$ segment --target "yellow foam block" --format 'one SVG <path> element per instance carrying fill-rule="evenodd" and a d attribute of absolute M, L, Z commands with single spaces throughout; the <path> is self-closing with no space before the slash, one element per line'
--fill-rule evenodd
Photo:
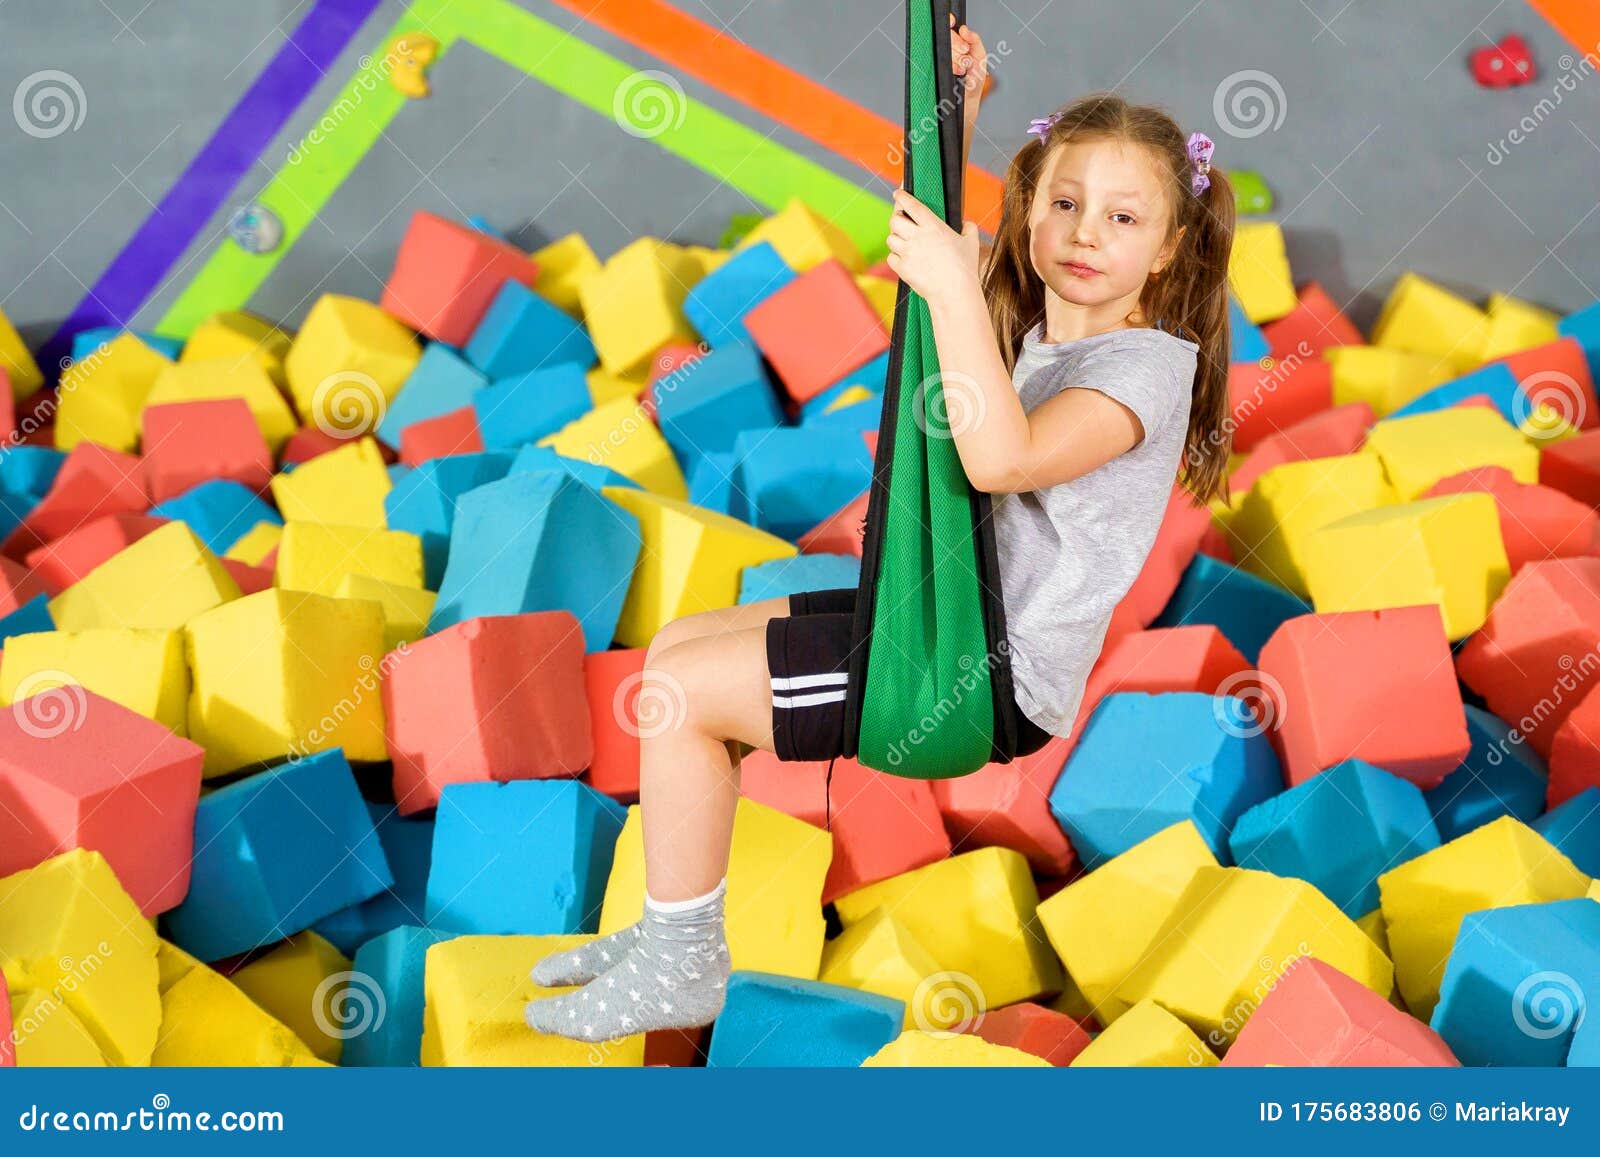
<path fill-rule="evenodd" d="M 244 311 L 227 311 L 214 314 L 196 327 L 184 343 L 179 359 L 180 363 L 214 360 L 254 361 L 266 370 L 276 384 L 283 385 L 286 381 L 283 362 L 290 347 L 290 335 L 274 324 Z"/>
<path fill-rule="evenodd" d="M 1380 901 L 1400 991 L 1408 1008 L 1425 1023 L 1430 1018 L 1439 996 L 1439 987 L 1463 917 L 1470 912 L 1515 905 L 1584 897 L 1592 880 L 1538 833 L 1512 816 L 1503 816 L 1378 876 Z"/>
<path fill-rule="evenodd" d="M 1218 1065 L 1218 1058 L 1184 1022 L 1152 1000 L 1142 1000 L 1134 1005 L 1096 1037 L 1070 1063 L 1070 1067 L 1205 1067 Z"/>
<path fill-rule="evenodd" d="M 285 521 L 306 521 L 357 527 L 386 528 L 385 498 L 393 486 L 377 442 L 370 436 L 361 437 L 297 465 L 292 472 L 275 474 L 270 481 L 272 496 Z"/>
<path fill-rule="evenodd" d="M 292 936 L 289 941 L 232 973 L 229 979 L 256 1004 L 287 1026 L 319 1058 L 336 1065 L 342 1053 L 344 1016 L 338 1003 L 349 993 L 348 976 L 352 963 L 334 945 L 313 931 L 305 930 Z"/>
<path fill-rule="evenodd" d="M 151 1060 L 152 1067 L 217 1066 L 279 1067 L 304 1065 L 317 1059 L 297 1034 L 249 996 L 232 981 L 169 942 L 160 941 L 158 957 L 162 1015 L 160 1035 Z"/>
<path fill-rule="evenodd" d="M 294 406 L 306 423 L 335 433 L 375 431 L 387 407 L 419 361 L 422 350 L 413 331 L 372 302 L 337 294 L 325 294 L 311 307 L 284 360 L 285 375 Z"/>
<path fill-rule="evenodd" d="M 1511 575 L 1501 533 L 1495 497 L 1485 492 L 1465 492 L 1378 508 L 1331 522 L 1310 533 L 1305 542 L 1305 573 L 1315 611 L 1323 613 L 1432 604 L 1439 605 L 1448 639 L 1456 642 L 1481 627 Z"/>
<path fill-rule="evenodd" d="M 634 401 L 638 399 L 644 387 L 636 380 L 609 372 L 602 367 L 597 366 L 586 372 L 586 380 L 589 390 L 592 405 L 598 407 L 617 400 Z"/>
<path fill-rule="evenodd" d="M 836 910 L 846 929 L 880 907 L 901 922 L 950 975 L 947 986 L 976 1012 L 1059 991 L 1063 978 L 1060 964 L 1039 926 L 1037 890 L 1025 857 L 1008 847 L 987 847 L 935 862 L 837 897 Z"/>
<path fill-rule="evenodd" d="M 412 532 L 374 529 L 364 525 L 341 525 L 291 520 L 285 522 L 276 558 L 274 585 L 285 589 L 308 591 L 332 597 L 337 596 L 343 579 L 350 574 L 366 575 L 400 586 L 421 589 L 425 583 L 421 538 Z"/>
<path fill-rule="evenodd" d="M 140 439 L 140 412 L 160 375 L 173 364 L 131 332 L 124 332 L 70 365 L 61 376 L 55 418 L 55 447 L 67 451 L 83 441 L 92 441 L 122 452 L 135 451 Z"/>
<path fill-rule="evenodd" d="M 194 683 L 189 708 L 189 737 L 206 748 L 204 774 L 213 777 L 261 761 L 341 747 L 350 761 L 386 760 L 379 662 L 383 655 L 383 613 L 380 604 L 366 600 L 342 599 L 273 588 L 241 598 L 197 617 L 186 626 L 186 651 Z"/>
<path fill-rule="evenodd" d="M 764 241 L 770 242 L 784 262 L 797 272 L 804 272 L 830 258 L 838 259 L 852 274 L 863 272 L 865 265 L 862 255 L 849 236 L 832 222 L 816 213 L 798 197 L 792 197 L 780 211 L 766 218 L 744 235 L 734 249 L 736 253 Z"/>
<path fill-rule="evenodd" d="M 1332 400 L 1334 407 L 1365 401 L 1377 417 L 1383 417 L 1457 375 L 1449 362 L 1433 356 L 1378 346 L 1332 346 L 1322 354 L 1331 367 Z"/>
<path fill-rule="evenodd" d="M 1244 222 L 1236 228 L 1230 257 L 1228 275 L 1231 287 L 1248 319 L 1256 323 L 1277 319 L 1293 311 L 1298 304 L 1281 228 L 1276 222 Z"/>
<path fill-rule="evenodd" d="M 0 655 L 0 706 L 61 686 L 78 685 L 161 723 L 181 736 L 187 734 L 187 706 L 190 684 L 181 630 L 155 630 L 124 628 L 101 628 L 81 631 L 51 631 L 11 636 Z"/>
<path fill-rule="evenodd" d="M 1540 450 L 1496 411 L 1482 406 L 1454 406 L 1436 411 L 1380 421 L 1373 426 L 1361 451 L 1378 455 L 1398 501 L 1405 502 L 1418 497 L 1440 479 L 1480 466 L 1495 465 L 1505 467 L 1519 483 L 1537 483 Z"/>
<path fill-rule="evenodd" d="M 1445 359 L 1461 374 L 1479 365 L 1489 329 L 1489 319 L 1484 310 L 1416 273 L 1408 271 L 1400 276 L 1383 305 L 1372 329 L 1371 342 L 1375 345 L 1419 353 Z"/>
<path fill-rule="evenodd" d="M 684 475 L 668 444 L 635 397 L 618 397 L 597 406 L 536 443 L 567 457 L 609 467 L 650 491 L 674 499 L 687 499 L 688 490 Z"/>
<path fill-rule="evenodd" d="M 1596 879 L 1591 882 L 1587 892 L 1587 897 L 1600 902 L 1600 879 Z"/>
<path fill-rule="evenodd" d="M 282 524 L 263 520 L 257 523 L 243 535 L 225 552 L 222 557 L 255 566 L 260 564 L 263 558 L 279 543 L 282 531 Z"/>
<path fill-rule="evenodd" d="M 803 979 L 817 979 L 826 928 L 821 903 L 822 888 L 832 856 L 832 834 L 741 796 L 737 803 L 724 906 L 731 968 L 771 972 Z M 615 932 L 642 918 L 645 877 L 640 809 L 637 805 L 630 808 L 616 847 L 600 918 L 599 935 Z"/>
<path fill-rule="evenodd" d="M 43 376 L 30 350 L 4 312 L 0 309 L 0 368 L 5 370 L 9 378 L 14 399 L 19 400 L 27 398 L 43 384 Z"/>
<path fill-rule="evenodd" d="M 947 1029 L 974 1014 L 961 998 L 962 994 L 941 983 L 939 964 L 905 927 L 881 907 L 825 944 L 818 980 L 905 1001 L 904 1028 Z M 956 999 L 939 999 L 944 993 Z"/>
<path fill-rule="evenodd" d="M 747 566 L 799 554 L 796 545 L 727 515 L 655 493 L 623 486 L 603 486 L 602 495 L 637 516 L 643 544 L 619 619 L 614 641 L 626 647 L 646 647 L 663 625 L 688 614 L 736 605 L 741 571 Z"/>
<path fill-rule="evenodd" d="M 1559 340 L 1560 335 L 1557 326 L 1560 315 L 1504 294 L 1495 293 L 1490 295 L 1487 308 L 1488 325 L 1483 346 L 1479 353 L 1481 361 L 1488 361 Z"/>
<path fill-rule="evenodd" d="M 1386 956 L 1390 955 L 1389 943 L 1381 907 L 1357 919 L 1356 924 L 1378 947 Z M 1397 983 L 1390 997 L 1390 1003 L 1406 1012 L 1405 1005 Z"/>
<path fill-rule="evenodd" d="M 731 257 L 731 252 L 707 246 L 690 245 L 684 247 L 684 252 L 694 263 L 697 275 L 696 280 L 702 278 L 722 265 Z"/>
<path fill-rule="evenodd" d="M 1230 1043 L 1293 960 L 1309 955 L 1332 965 L 1387 999 L 1394 984 L 1393 966 L 1370 938 L 1310 883 L 1251 869 L 1200 867 L 1155 936 L 1148 952 L 1117 989 L 1117 996 L 1130 1004 L 1147 999 L 1156 1001 L 1199 1033 L 1210 1048 L 1220 1050 Z"/>
<path fill-rule="evenodd" d="M 426 626 L 438 595 L 422 587 L 420 582 L 413 587 L 375 578 L 368 574 L 351 572 L 341 578 L 334 592 L 335 597 L 366 599 L 378 602 L 384 609 L 384 642 L 386 654 L 402 645 L 417 642 L 426 632 Z"/>
<path fill-rule="evenodd" d="M 825 412 L 832 412 L 863 401 L 879 397 L 864 386 L 853 385 L 839 393 L 826 408 Z"/>
<path fill-rule="evenodd" d="M 1185 820 L 1169 827 L 1131 847 L 1043 901 L 1038 908 L 1039 921 L 1058 957 L 1088 1002 L 1090 1011 L 1103 1026 L 1111 1024 L 1127 1011 L 1129 1005 L 1115 996 L 1115 988 L 1139 961 L 1198 869 L 1218 863 L 1192 821 Z"/>
<path fill-rule="evenodd" d="M 106 560 L 48 602 L 48 609 L 59 630 L 76 631 L 102 627 L 177 629 L 194 617 L 239 597 L 240 589 L 218 559 L 183 521 L 171 521 L 134 542 Z"/>
<path fill-rule="evenodd" d="M 1309 589 L 1304 572 L 1305 539 L 1313 531 L 1330 522 L 1395 501 L 1380 460 L 1373 454 L 1357 453 L 1282 464 L 1265 471 L 1254 482 L 1223 529 L 1240 567 L 1308 599 Z"/>
<path fill-rule="evenodd" d="M 1062 990 L 1057 996 L 1043 1003 L 1052 1010 L 1079 1020 L 1096 1016 L 1095 1008 L 1077 985 L 1071 974 L 1067 971 L 1064 975 Z"/>
<path fill-rule="evenodd" d="M 578 286 L 583 280 L 601 268 L 600 262 L 583 236 L 575 231 L 535 251 L 530 256 L 539 268 L 532 288 L 554 304 L 577 317 L 583 316 Z"/>
<path fill-rule="evenodd" d="M 580 303 L 588 330 L 602 365 L 613 373 L 636 371 L 645 366 L 660 347 L 668 342 L 697 340 L 697 334 L 682 312 L 683 299 L 699 277 L 700 264 L 680 247 L 653 237 L 640 237 L 619 251 L 599 269 L 579 282 Z"/>
<path fill-rule="evenodd" d="M 861 1067 L 1053 1067 L 1048 1060 L 1017 1048 L 992 1043 L 978 1036 L 965 1033 L 909 1029 L 861 1062 Z"/>
<path fill-rule="evenodd" d="M 149 1065 L 161 1019 L 156 934 L 119 882 L 108 862 L 98 851 L 77 848 L 51 858 L 34 867 L 0 878 L 0 969 L 14 1001 L 36 991 L 73 1015 L 108 1064 L 123 1066 Z"/>
<path fill-rule="evenodd" d="M 64 1006 L 50 994 L 37 990 L 29 990 L 13 1000 L 12 1013 L 16 1063 L 18 1067 L 106 1067 L 107 1063 L 89 1030 L 79 1021 L 70 1008 Z"/>
<path fill-rule="evenodd" d="M 886 332 L 892 332 L 893 322 L 898 290 L 898 282 L 870 274 L 858 274 L 853 279 L 883 323 Z"/>
<path fill-rule="evenodd" d="M 294 413 L 268 371 L 256 360 L 228 356 L 204 361 L 181 361 L 163 370 L 144 401 L 146 406 L 198 400 L 211 400 L 236 397 L 244 400 L 272 454 L 277 455 L 298 426 Z"/>
<path fill-rule="evenodd" d="M 638 1034 L 596 1044 L 537 1032 L 526 1025 L 523 1008 L 528 1001 L 577 990 L 573 987 L 547 988 L 536 985 L 528 975 L 534 964 L 548 956 L 595 939 L 584 935 L 466 935 L 430 945 L 424 957 L 424 1010 L 420 1057 L 422 1066 L 583 1066 L 638 1067 L 643 1065 L 645 1036 Z"/>

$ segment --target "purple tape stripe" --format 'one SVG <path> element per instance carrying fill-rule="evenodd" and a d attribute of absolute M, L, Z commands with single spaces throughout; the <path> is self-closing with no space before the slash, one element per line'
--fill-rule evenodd
<path fill-rule="evenodd" d="M 313 89 L 381 0 L 318 0 L 149 216 L 38 354 L 41 369 L 53 380 L 59 373 L 60 360 L 70 352 L 72 336 L 79 331 L 106 325 L 128 326 L 152 293 Z"/>

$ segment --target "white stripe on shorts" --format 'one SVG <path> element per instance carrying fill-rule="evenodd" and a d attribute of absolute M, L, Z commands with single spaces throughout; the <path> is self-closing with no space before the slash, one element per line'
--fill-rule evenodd
<path fill-rule="evenodd" d="M 836 691 L 829 691 L 803 695 L 785 696 L 773 695 L 773 707 L 778 708 L 798 708 L 833 702 L 843 702 L 846 697 L 846 690 L 840 689 Z"/>
<path fill-rule="evenodd" d="M 849 672 L 826 673 L 785 677 L 772 677 L 770 681 L 773 690 L 791 690 L 808 687 L 821 686 L 843 686 L 847 681 Z"/>

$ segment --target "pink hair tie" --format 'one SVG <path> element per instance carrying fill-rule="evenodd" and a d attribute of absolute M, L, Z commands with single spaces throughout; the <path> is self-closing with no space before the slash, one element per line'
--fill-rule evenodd
<path fill-rule="evenodd" d="M 1215 147 L 1214 142 L 1203 133 L 1196 131 L 1188 137 L 1186 148 L 1192 170 L 1191 175 L 1191 192 L 1197 196 L 1205 191 L 1210 185 L 1209 173 L 1212 157 Z"/>

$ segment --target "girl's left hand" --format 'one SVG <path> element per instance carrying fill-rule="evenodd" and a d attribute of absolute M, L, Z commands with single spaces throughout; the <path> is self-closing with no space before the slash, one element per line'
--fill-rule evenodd
<path fill-rule="evenodd" d="M 887 263 L 900 279 L 930 303 L 978 285 L 979 233 L 975 222 L 967 221 L 961 233 L 956 232 L 940 217 L 901 187 L 892 194 L 894 204 L 887 241 L 889 252 Z"/>

